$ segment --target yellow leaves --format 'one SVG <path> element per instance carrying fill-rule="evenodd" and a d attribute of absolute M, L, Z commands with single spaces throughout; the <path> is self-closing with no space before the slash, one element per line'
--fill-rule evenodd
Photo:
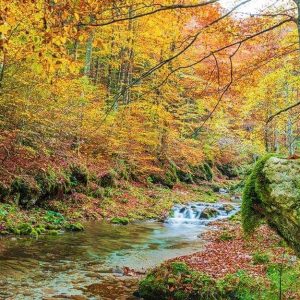
<path fill-rule="evenodd" d="M 11 26 L 7 23 L 3 23 L 5 24 L 0 25 L 0 35 L 6 36 L 7 34 L 11 29 Z"/>
<path fill-rule="evenodd" d="M 80 18 L 79 14 L 75 12 L 74 15 L 75 20 L 78 21 L 80 20 Z"/>
<path fill-rule="evenodd" d="M 54 36 L 52 40 L 52 43 L 58 46 L 60 46 L 64 45 L 67 41 L 67 37 L 63 36 Z"/>
<path fill-rule="evenodd" d="M 78 39 L 81 43 L 82 42 L 86 40 L 86 36 L 82 35 L 79 35 Z"/>
<path fill-rule="evenodd" d="M 98 47 L 99 48 L 103 46 L 103 41 L 101 39 L 97 39 L 93 41 L 93 45 L 94 47 Z"/>
<path fill-rule="evenodd" d="M 43 65 L 41 63 L 35 62 L 33 64 L 32 62 L 31 69 L 32 69 L 34 73 L 41 74 L 43 71 Z"/>

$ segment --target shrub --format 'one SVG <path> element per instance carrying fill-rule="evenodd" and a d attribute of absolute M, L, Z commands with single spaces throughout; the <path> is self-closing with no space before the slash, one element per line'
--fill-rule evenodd
<path fill-rule="evenodd" d="M 207 182 L 208 181 L 212 181 L 213 177 L 213 173 L 211 168 L 209 164 L 205 163 L 204 162 L 203 167 L 204 173 L 206 177 Z"/>
<path fill-rule="evenodd" d="M 177 176 L 179 181 L 189 184 L 192 184 L 193 182 L 192 174 L 191 173 L 187 171 L 187 172 L 180 169 L 177 169 L 176 172 Z"/>
<path fill-rule="evenodd" d="M 75 187 L 81 184 L 86 186 L 88 183 L 89 177 L 87 168 L 83 166 L 79 165 L 71 165 L 70 168 L 70 177 L 71 185 Z"/>
<path fill-rule="evenodd" d="M 99 185 L 104 188 L 113 188 L 117 186 L 116 177 L 117 176 L 115 172 L 111 171 L 109 172 L 104 174 L 99 177 L 98 182 Z"/>
<path fill-rule="evenodd" d="M 18 226 L 17 225 L 17 230 L 19 230 L 19 234 L 24 235 L 31 235 L 34 230 L 34 228 L 32 227 L 33 226 L 27 223 L 23 223 L 21 224 Z"/>
<path fill-rule="evenodd" d="M 185 263 L 181 262 L 173 262 L 171 265 L 172 273 L 176 275 L 181 274 L 181 273 L 184 274 L 189 274 L 189 272 L 190 272 L 188 267 Z"/>

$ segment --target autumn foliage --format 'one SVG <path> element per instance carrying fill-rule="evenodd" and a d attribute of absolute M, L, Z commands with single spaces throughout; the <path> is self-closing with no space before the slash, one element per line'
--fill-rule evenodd
<path fill-rule="evenodd" d="M 283 17 L 265 17 L 239 18 L 234 15 L 234 11 L 225 11 L 218 2 L 199 5 L 199 1 L 179 1 L 181 6 L 192 6 L 179 9 L 173 1 L 163 0 L 156 5 L 151 1 L 80 1 L 68 0 L 8 1 L 0 0 L 0 180 L 10 183 L 16 176 L 30 174 L 35 170 L 50 167 L 65 167 L 78 163 L 99 172 L 105 172 L 113 169 L 123 173 L 126 179 L 145 182 L 149 176 L 165 178 L 174 168 L 188 174 L 205 163 L 214 168 L 219 165 L 238 165 L 243 160 L 258 155 L 267 150 L 295 151 L 299 133 L 299 111 L 297 107 L 268 123 L 267 119 L 279 109 L 291 104 L 297 99 L 299 85 L 296 28 L 290 19 Z"/>

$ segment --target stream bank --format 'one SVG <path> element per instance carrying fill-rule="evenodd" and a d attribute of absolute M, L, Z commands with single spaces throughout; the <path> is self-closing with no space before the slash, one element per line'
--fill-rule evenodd
<path fill-rule="evenodd" d="M 225 212 L 226 204 L 192 203 L 185 205 L 174 207 L 174 215 L 168 222 L 146 221 L 128 224 L 127 226 L 116 225 L 105 222 L 89 222 L 85 224 L 85 231 L 75 233 L 70 232 L 54 236 L 46 235 L 41 235 L 37 239 L 20 236 L 3 237 L 0 242 L 2 248 L 0 252 L 0 299 L 6 299 L 76 299 L 131 299 L 132 291 L 137 289 L 137 278 L 144 275 L 146 271 L 170 259 L 174 259 L 179 256 L 192 254 L 202 249 L 205 243 L 199 236 L 211 228 L 209 222 L 222 219 L 226 214 L 229 218 L 231 212 Z M 199 212 L 204 212 L 208 209 L 215 210 L 215 215 L 206 217 L 198 216 L 199 223 L 194 221 Z M 113 293 L 118 293 L 123 288 L 122 297 L 112 298 Z"/>
<path fill-rule="evenodd" d="M 101 194 L 86 195 L 75 190 L 71 194 L 64 198 L 50 199 L 41 206 L 25 209 L 11 201 L 0 203 L 0 235 L 29 235 L 36 237 L 42 234 L 58 235 L 63 231 L 81 231 L 83 228 L 81 223 L 88 221 L 98 221 L 107 220 L 116 223 L 124 223 L 154 219 L 159 220 L 165 219 L 169 214 L 174 205 L 187 203 L 191 201 L 198 201 L 212 203 L 219 201 L 229 201 L 233 198 L 239 199 L 239 196 L 234 192 L 229 192 L 228 186 L 234 186 L 238 183 L 231 181 L 217 184 L 215 183 L 203 183 L 202 185 L 182 184 L 178 184 L 171 189 L 158 185 L 147 185 L 135 183 L 121 182 L 115 187 L 107 187 L 101 190 Z"/>
<path fill-rule="evenodd" d="M 300 300 L 300 263 L 295 254 L 276 233 L 265 224 L 252 236 L 245 236 L 238 216 L 230 220 L 218 221 L 210 225 L 215 229 L 201 233 L 201 239 L 206 243 L 202 250 L 190 255 L 184 255 L 168 261 L 148 272 L 146 277 L 139 282 L 139 294 L 143 299 L 150 300 L 158 299 L 163 300 L 171 299 L 180 300 L 206 299 L 265 300 L 278 299 L 281 292 L 281 299 Z"/>
<path fill-rule="evenodd" d="M 216 204 L 217 201 L 226 203 L 232 199 L 239 200 L 237 196 L 223 186 L 208 184 L 200 186 L 194 185 L 178 185 L 171 190 L 158 186 L 147 187 L 132 184 L 123 188 L 108 189 L 107 196 L 96 201 L 94 197 L 83 203 L 73 200 L 62 204 L 63 208 L 52 210 L 41 208 L 25 210 L 10 204 L 0 204 L 2 231 L 8 223 L 15 228 L 21 224 L 28 224 L 33 228 L 50 225 L 52 229 L 36 235 L 9 234 L 0 238 L 0 299 L 7 299 L 57 299 L 131 299 L 133 290 L 137 290 L 139 280 L 147 270 L 176 257 L 194 253 L 203 248 L 205 242 L 198 238 L 200 234 L 208 229 L 208 219 L 227 215 L 225 204 Z M 71 230 L 66 232 L 62 230 L 65 222 L 76 224 L 81 221 L 86 230 L 75 232 Z M 126 226 L 110 224 L 112 219 L 126 218 L 131 222 Z M 196 221 L 198 213 L 208 207 L 214 208 L 207 211 L 208 215 L 200 222 Z M 221 211 L 219 215 L 210 214 L 216 209 Z M 120 298 L 111 298 L 111 295 L 120 293 Z M 168 215 L 170 222 L 161 223 Z M 197 208 L 193 203 L 205 202 Z"/>

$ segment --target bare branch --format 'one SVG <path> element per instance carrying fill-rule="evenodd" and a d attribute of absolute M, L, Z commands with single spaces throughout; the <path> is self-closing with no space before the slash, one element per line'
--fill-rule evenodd
<path fill-rule="evenodd" d="M 101 27 L 105 26 L 120 22 L 136 19 L 155 14 L 160 12 L 172 10 L 177 9 L 190 9 L 195 8 L 202 7 L 213 4 L 219 2 L 219 0 L 208 0 L 210 1 L 203 2 L 196 4 L 177 4 L 166 6 L 162 6 L 157 9 L 148 12 L 142 13 L 129 17 L 124 17 L 111 20 L 101 23 L 81 23 L 78 25 L 83 26 Z"/>
<path fill-rule="evenodd" d="M 170 62 L 174 60 L 183 54 L 194 45 L 203 30 L 219 22 L 227 17 L 231 14 L 237 9 L 243 5 L 251 1 L 252 0 L 244 0 L 244 1 L 240 3 L 233 8 L 225 14 L 217 19 L 216 19 L 202 28 L 195 34 L 190 42 L 181 50 L 172 56 L 156 65 L 147 71 L 143 73 L 140 77 L 133 81 L 130 85 L 126 86 L 123 87 L 120 92 L 115 97 L 112 104 L 111 105 L 108 109 L 106 113 L 102 123 L 105 121 L 110 112 L 114 109 L 115 105 L 126 91 L 162 67 Z M 203 61 L 212 55 L 212 53 L 209 54 L 200 61 Z M 179 68 L 174 71 L 170 72 L 172 73 L 175 72 L 181 68 Z M 226 49 L 226 47 L 225 47 L 220 50 L 220 51 Z M 233 44 L 237 46 L 238 43 Z"/>
<path fill-rule="evenodd" d="M 237 53 L 239 50 L 242 44 L 240 43 L 233 53 L 229 56 L 230 64 L 230 80 L 228 84 L 226 85 L 218 99 L 218 100 L 214 107 L 207 117 L 205 119 L 201 125 L 200 127 L 199 127 L 193 132 L 192 137 L 197 137 L 206 123 L 213 115 L 217 109 L 221 102 L 223 98 L 227 92 L 230 88 L 233 83 L 234 77 L 233 62 L 233 58 Z"/>
<path fill-rule="evenodd" d="M 296 103 L 281 110 L 271 116 L 267 119 L 266 124 L 268 124 L 276 117 L 298 106 L 300 106 L 300 101 Z"/>

